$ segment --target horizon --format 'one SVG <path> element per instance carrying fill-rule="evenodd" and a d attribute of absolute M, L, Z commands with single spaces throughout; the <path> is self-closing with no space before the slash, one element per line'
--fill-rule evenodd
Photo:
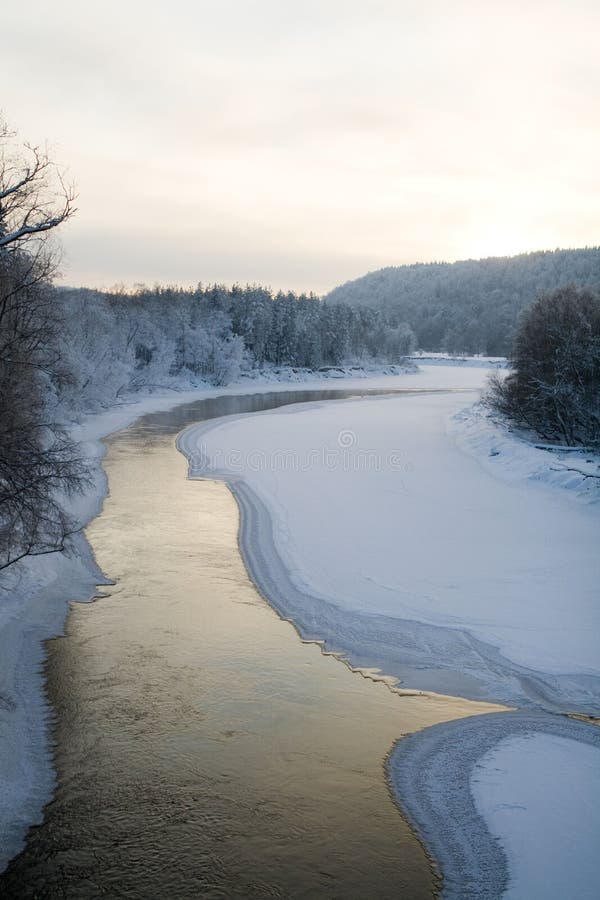
<path fill-rule="evenodd" d="M 158 288 L 188 291 L 198 288 L 224 287 L 228 289 L 235 287 L 245 288 L 254 287 L 271 292 L 274 296 L 278 293 L 302 295 L 313 295 L 321 300 L 338 287 L 387 269 L 421 266 L 456 265 L 463 263 L 484 262 L 494 260 L 511 260 L 526 256 L 568 252 L 589 251 L 600 251 L 600 244 L 577 247 L 561 247 L 530 250 L 515 254 L 503 255 L 491 255 L 477 258 L 473 257 L 454 260 L 421 260 L 399 264 L 384 265 L 377 269 L 371 270 L 345 282 L 340 282 L 326 292 L 320 294 L 310 290 L 306 291 L 297 290 L 292 287 L 276 286 L 248 280 L 230 281 L 206 281 L 202 279 L 186 282 L 138 282 L 127 284 L 121 282 L 110 285 L 71 284 L 62 279 L 59 286 L 68 289 L 86 289 L 103 293 L 123 293 L 127 295 L 135 295 L 138 291 L 151 290 Z"/>
<path fill-rule="evenodd" d="M 33 1 L 26 8 L 5 9 L 3 64 L 19 78 L 5 78 L 1 113 L 22 141 L 55 147 L 54 157 L 77 185 L 79 213 L 61 232 L 65 256 L 63 282 L 74 286 L 193 282 L 258 283 L 321 295 L 368 272 L 425 259 L 446 262 L 518 255 L 544 247 L 581 248 L 598 242 L 600 128 L 592 112 L 600 102 L 600 76 L 594 38 L 600 23 L 600 9 L 588 0 L 533 0 L 526 8 L 512 0 L 481 5 L 461 0 L 450 9 L 438 0 L 424 9 L 414 2 L 309 1 L 298 9 L 270 0 L 226 0 L 216 8 L 206 0 L 175 0 L 170 5 L 109 1 L 91 15 L 73 0 Z"/>

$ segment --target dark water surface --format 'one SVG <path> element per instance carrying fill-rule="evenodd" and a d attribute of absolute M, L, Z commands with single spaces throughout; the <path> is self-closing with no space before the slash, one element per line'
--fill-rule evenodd
<path fill-rule="evenodd" d="M 281 620 L 261 598 L 247 576 L 237 545 L 238 510 L 226 486 L 216 482 L 186 481 L 186 462 L 173 446 L 176 433 L 190 423 L 212 417 L 272 408 L 286 403 L 356 396 L 356 391 L 291 391 L 205 400 L 147 416 L 108 441 L 104 465 L 111 489 L 102 513 L 86 531 L 101 569 L 117 584 L 93 605 L 72 605 L 65 637 L 48 642 L 47 691 L 57 715 L 54 737 L 58 787 L 42 826 L 31 829 L 26 848 L 0 879 L 0 897 L 38 898 L 403 898 L 417 900 L 434 896 L 436 880 L 424 852 L 398 812 L 384 778 L 384 761 L 395 739 L 437 722 L 491 710 L 489 705 L 432 695 L 402 695 L 322 654 L 318 646 L 301 642 L 291 624 Z"/>

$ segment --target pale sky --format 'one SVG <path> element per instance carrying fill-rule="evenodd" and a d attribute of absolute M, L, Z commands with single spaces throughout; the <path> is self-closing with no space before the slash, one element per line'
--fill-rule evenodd
<path fill-rule="evenodd" d="M 452 0 L 304 0 L 292 3 L 287 0 L 30 0 L 2 5 L 0 110 L 22 140 L 49 144 L 77 187 L 79 213 L 63 230 L 64 282 L 100 286 L 135 283 L 258 282 L 276 287 L 321 292 L 381 266 L 600 244 L 600 4 L 595 0 Z"/>

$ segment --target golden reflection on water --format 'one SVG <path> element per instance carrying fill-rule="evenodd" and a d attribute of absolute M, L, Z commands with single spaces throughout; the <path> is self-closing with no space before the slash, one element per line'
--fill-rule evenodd
<path fill-rule="evenodd" d="M 438 722 L 493 709 L 491 705 L 429 695 L 397 695 L 381 682 L 353 672 L 315 645 L 301 642 L 291 624 L 281 620 L 257 593 L 247 575 L 237 547 L 238 510 L 227 488 L 219 483 L 186 480 L 186 460 L 175 451 L 172 435 L 146 435 L 138 426 L 110 439 L 104 464 L 111 489 L 103 511 L 86 532 L 101 567 L 116 583 L 107 596 L 90 605 L 73 605 L 65 638 L 51 642 L 48 665 L 49 694 L 58 714 L 55 733 L 58 789 L 42 828 L 32 829 L 26 850 L 11 866 L 0 891 L 5 897 L 274 898 L 429 898 L 437 882 L 421 847 L 398 812 L 385 782 L 384 761 L 394 741 L 404 734 Z"/>

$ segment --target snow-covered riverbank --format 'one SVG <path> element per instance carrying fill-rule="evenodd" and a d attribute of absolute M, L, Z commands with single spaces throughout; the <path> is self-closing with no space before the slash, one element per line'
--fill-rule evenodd
<path fill-rule="evenodd" d="M 496 478 L 486 458 L 480 464 L 458 446 L 446 425 L 478 396 L 459 390 L 483 381 L 480 371 L 436 368 L 437 382 L 459 393 L 376 397 L 284 409 L 193 426 L 178 440 L 194 476 L 227 477 L 241 501 L 245 528 L 244 550 L 258 584 L 269 584 L 270 599 L 306 633 L 326 640 L 332 649 L 346 653 L 357 664 L 375 666 L 415 687 L 509 703 L 588 713 L 600 712 L 600 664 L 597 651 L 600 617 L 597 601 L 600 567 L 597 551 L 600 504 L 571 502 L 570 493 L 521 477 L 508 483 L 499 464 Z M 402 384 L 410 389 L 420 376 L 406 376 Z"/>
<path fill-rule="evenodd" d="M 518 711 L 472 717 L 438 725 L 398 741 L 388 763 L 389 774 L 404 808 L 444 873 L 444 900 L 497 900 L 501 895 L 512 900 L 594 900 L 597 896 L 596 862 L 600 803 L 600 728 L 560 716 Z"/>
<path fill-rule="evenodd" d="M 298 407 L 194 427 L 180 435 L 178 445 L 189 459 L 191 476 L 226 478 L 241 507 L 241 544 L 250 573 L 270 601 L 308 637 L 324 640 L 328 648 L 343 652 L 354 665 L 376 667 L 404 679 L 406 685 L 527 706 L 532 710 L 597 712 L 600 707 L 600 667 L 597 654 L 600 620 L 596 598 L 600 576 L 597 548 L 600 505 L 596 488 L 585 475 L 559 473 L 561 454 L 538 449 L 497 428 L 482 412 L 464 412 L 477 398 L 476 392 L 367 399 Z M 550 768 L 556 760 L 546 734 L 597 745 L 597 731 L 571 719 L 534 712 L 491 716 L 462 733 L 460 724 L 438 727 L 441 744 L 454 743 L 440 766 L 425 773 L 429 790 L 418 790 L 417 768 L 402 756 L 407 775 L 402 780 L 393 761 L 391 771 L 397 791 L 444 869 L 450 896 L 496 897 L 509 882 L 512 898 L 546 898 L 543 887 L 527 893 L 539 874 L 540 860 L 509 840 L 498 843 L 490 834 L 504 836 L 512 826 L 511 816 L 499 817 L 493 777 L 494 757 L 485 755 L 504 738 L 533 733 Z M 481 370 L 429 368 L 419 384 L 473 392 L 484 383 Z M 525 783 L 529 763 L 516 744 L 502 745 L 513 785 Z M 524 796 L 528 821 L 539 826 L 549 809 Z M 416 747 L 417 761 L 430 732 L 399 743 L 397 753 Z M 453 840 L 481 847 L 481 854 L 456 856 Z M 551 841 L 557 866 L 571 851 L 555 837 Z M 446 823 L 442 831 L 430 804 L 436 795 Z M 480 765 L 477 808 L 471 775 Z M 578 883 L 581 897 L 593 889 L 582 875 Z M 458 798 L 454 817 L 445 811 L 452 795 Z M 599 461 L 586 455 L 585 466 L 597 467 Z M 410 389 L 414 378 L 407 375 L 402 385 Z"/>

